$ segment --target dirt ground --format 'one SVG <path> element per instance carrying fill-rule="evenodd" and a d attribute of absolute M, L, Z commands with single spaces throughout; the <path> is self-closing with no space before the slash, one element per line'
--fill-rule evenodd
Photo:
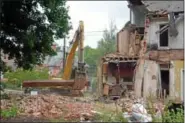
<path fill-rule="evenodd" d="M 9 99 L 2 99 L 1 102 L 1 110 L 5 110 L 9 109 L 14 106 L 16 106 L 18 110 L 17 112 L 18 112 L 16 117 L 6 118 L 1 117 L 1 122 L 36 122 L 65 121 L 80 121 L 84 114 L 88 115 L 88 118 L 93 117 L 94 113 L 93 111 L 97 110 L 101 110 L 101 108 L 105 108 L 106 107 L 100 104 L 101 103 L 97 103 L 90 97 L 71 97 L 63 96 L 53 93 L 49 94 L 40 94 L 35 96 L 19 94 L 8 94 Z"/>
<path fill-rule="evenodd" d="M 10 110 L 5 115 L 9 117 L 1 117 L 1 122 L 57 122 L 86 121 L 86 120 L 95 122 L 98 121 L 108 122 L 117 121 L 123 121 L 123 112 L 130 112 L 134 99 L 128 98 L 123 98 L 115 102 L 113 101 L 105 101 L 95 100 L 92 94 L 84 96 L 85 97 L 75 97 L 61 96 L 60 94 L 54 93 L 48 93 L 40 94 L 32 96 L 28 94 L 27 95 L 23 94 L 10 94 L 12 93 L 8 94 L 9 99 L 1 99 L 1 111 Z M 16 111 L 17 113 L 15 117 L 9 116 L 12 112 L 10 112 L 10 111 L 12 107 L 16 107 L 17 109 Z"/>
<path fill-rule="evenodd" d="M 9 122 L 7 123 L 12 122 L 21 122 L 19 123 L 24 122 L 50 122 L 50 120 L 39 118 L 33 117 L 21 116 L 17 116 L 19 117 L 5 119 L 1 119 L 1 122 Z"/>

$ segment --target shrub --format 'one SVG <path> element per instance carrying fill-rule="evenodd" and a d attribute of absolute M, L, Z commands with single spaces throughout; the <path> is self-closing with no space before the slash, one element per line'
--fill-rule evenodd
<path fill-rule="evenodd" d="M 1 117 L 5 118 L 9 118 L 17 116 L 18 110 L 19 109 L 15 106 L 13 106 L 9 109 L 1 110 Z"/>
<path fill-rule="evenodd" d="M 123 118 L 122 113 L 116 113 L 118 114 L 115 113 L 108 112 L 101 114 L 97 114 L 95 115 L 93 120 L 96 122 L 127 122 L 127 120 Z"/>
<path fill-rule="evenodd" d="M 165 110 L 165 112 L 163 114 L 162 118 L 163 122 L 184 122 L 184 111 L 182 107 L 181 108 L 177 108 L 177 111 L 171 110 L 173 111 Z"/>
<path fill-rule="evenodd" d="M 4 77 L 8 79 L 8 81 L 6 83 L 7 88 L 20 88 L 22 84 L 23 81 L 28 80 L 35 80 L 48 79 L 48 69 L 39 70 L 35 69 L 31 70 L 26 70 L 18 69 L 14 72 L 6 72 L 4 76 L 6 76 Z"/>

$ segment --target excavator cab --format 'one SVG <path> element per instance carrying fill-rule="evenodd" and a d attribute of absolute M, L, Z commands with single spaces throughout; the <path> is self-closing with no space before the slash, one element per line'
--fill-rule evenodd
<path fill-rule="evenodd" d="M 64 72 L 61 78 L 52 78 L 49 80 L 31 80 L 23 81 L 23 82 L 22 86 L 26 88 L 33 87 L 46 87 L 58 89 L 66 89 L 70 90 L 70 93 L 67 95 L 74 96 L 80 96 L 84 95 L 80 92 L 86 87 L 88 82 L 87 75 L 87 71 L 85 65 L 83 53 L 84 45 L 83 47 L 84 41 L 84 25 L 83 21 L 80 21 L 79 26 L 75 33 L 74 37 L 71 43 L 72 46 L 68 55 L 65 63 Z M 73 72 L 73 62 L 75 55 L 75 53 L 78 46 L 78 63 L 77 67 L 76 67 Z M 72 77 L 73 79 L 70 78 Z"/>

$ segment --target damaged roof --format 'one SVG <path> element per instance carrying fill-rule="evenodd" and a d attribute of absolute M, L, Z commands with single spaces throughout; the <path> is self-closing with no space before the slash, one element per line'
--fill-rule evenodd
<path fill-rule="evenodd" d="M 142 0 L 127 0 L 129 4 L 136 5 L 142 5 L 144 4 L 140 1 Z"/>
<path fill-rule="evenodd" d="M 142 2 L 146 7 L 149 11 L 155 12 L 160 11 L 175 12 L 179 12 L 184 11 L 183 5 L 184 5 L 183 1 L 174 1 L 168 0 L 170 1 L 142 1 Z"/>

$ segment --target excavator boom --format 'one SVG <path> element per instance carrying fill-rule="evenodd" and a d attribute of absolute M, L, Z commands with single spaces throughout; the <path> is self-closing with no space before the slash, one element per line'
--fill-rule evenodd
<path fill-rule="evenodd" d="M 78 59 L 80 63 L 83 62 L 84 62 L 83 59 L 83 50 L 84 34 L 84 28 L 83 21 L 80 21 L 79 27 L 77 31 L 76 31 L 72 42 L 73 44 L 69 53 L 66 60 L 66 64 L 64 68 L 64 72 L 62 78 L 62 79 L 67 80 L 69 80 L 70 79 L 72 70 L 73 62 L 75 55 L 76 50 L 79 45 L 79 52 L 78 57 L 79 55 Z"/>

